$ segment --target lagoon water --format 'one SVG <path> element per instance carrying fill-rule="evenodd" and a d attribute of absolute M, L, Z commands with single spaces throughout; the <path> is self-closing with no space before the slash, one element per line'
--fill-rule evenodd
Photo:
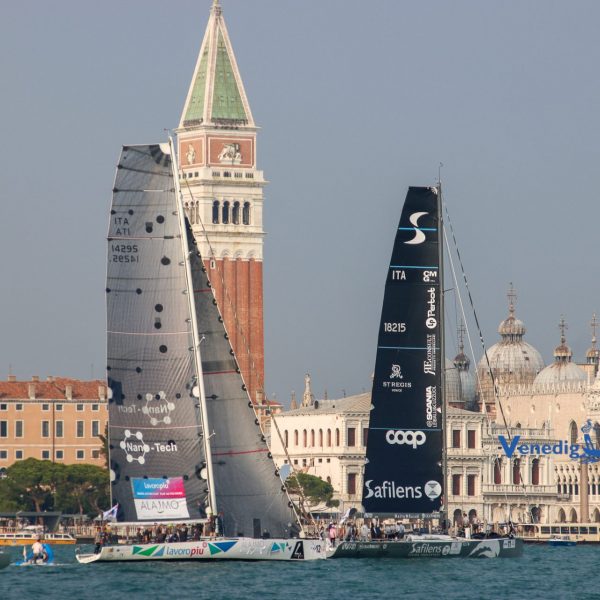
<path fill-rule="evenodd" d="M 22 567 L 10 566 L 0 571 L 0 600 L 80 600 L 145 599 L 244 600 L 248 599 L 347 600 L 404 598 L 433 600 L 486 599 L 600 599 L 600 591 L 596 582 L 597 565 L 600 561 L 600 546 L 589 545 L 570 548 L 554 548 L 543 546 L 527 546 L 521 559 L 394 560 L 390 559 L 340 559 L 305 563 L 243 562 L 158 562 L 79 565 L 75 560 L 75 547 L 55 547 L 57 565 L 43 567 Z M 17 548 L 9 549 L 17 560 L 20 553 Z"/>

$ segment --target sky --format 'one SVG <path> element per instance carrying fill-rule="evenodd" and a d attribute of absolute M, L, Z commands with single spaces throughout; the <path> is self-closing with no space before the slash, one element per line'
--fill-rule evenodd
<path fill-rule="evenodd" d="M 600 97 L 598 22 L 600 5 L 597 1 L 508 0 L 503 2 L 424 0 L 220 0 L 255 121 L 261 127 L 257 148 L 258 165 L 270 182 L 265 191 L 265 327 L 266 393 L 287 405 L 292 390 L 302 394 L 305 373 L 310 373 L 315 396 L 339 397 L 370 389 L 384 281 L 407 186 L 435 184 L 440 162 L 444 193 L 487 346 L 498 341 L 497 326 L 507 314 L 507 288 L 512 281 L 517 291 L 516 311 L 527 327 L 526 339 L 550 362 L 560 335 L 557 323 L 564 314 L 575 360 L 582 361 L 590 344 L 592 312 L 600 312 L 600 281 L 598 264 Z M 102 0 L 25 0 L 5 3 L 0 24 L 0 235 L 2 292 L 0 296 L 0 378 L 58 375 L 85 379 L 105 376 L 105 316 L 106 232 L 115 168 L 121 145 L 165 140 L 165 129 L 177 127 L 208 17 L 211 0 Z M 448 290 L 446 305 L 450 315 L 447 354 L 456 353 L 455 292 Z"/>

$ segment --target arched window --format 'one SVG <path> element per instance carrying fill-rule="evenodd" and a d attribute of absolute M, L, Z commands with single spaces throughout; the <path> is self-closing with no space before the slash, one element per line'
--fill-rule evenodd
<path fill-rule="evenodd" d="M 531 481 L 532 485 L 539 485 L 540 483 L 540 471 L 539 460 L 538 458 L 534 458 L 532 462 L 531 470 Z"/>
<path fill-rule="evenodd" d="M 494 484 L 498 485 L 502 483 L 502 463 L 501 458 L 496 458 L 494 461 Z"/>
<path fill-rule="evenodd" d="M 307 429 L 303 430 L 303 447 L 307 447 Z"/>
<path fill-rule="evenodd" d="M 328 475 L 326 479 L 327 483 L 331 484 L 331 477 L 329 476 Z"/>
<path fill-rule="evenodd" d="M 297 446 L 299 445 L 299 441 L 298 430 L 295 430 L 294 433 L 294 445 Z"/>
<path fill-rule="evenodd" d="M 558 514 L 558 522 L 562 523 L 566 522 L 566 517 L 565 512 L 563 508 L 560 508 Z"/>
<path fill-rule="evenodd" d="M 244 225 L 249 225 L 250 223 L 250 203 L 248 202 L 244 202 L 243 209 L 243 214 L 242 216 Z"/>
<path fill-rule="evenodd" d="M 323 447 L 323 430 L 321 429 L 319 429 L 319 446 L 322 447 Z"/>
<path fill-rule="evenodd" d="M 331 429 L 328 429 L 327 432 L 327 446 L 330 447 L 332 446 L 332 436 Z"/>
<path fill-rule="evenodd" d="M 222 213 L 222 223 L 224 224 L 228 224 L 230 215 L 229 214 L 230 205 L 229 201 L 225 201 L 223 202 Z"/>
<path fill-rule="evenodd" d="M 577 443 L 578 433 L 578 429 L 576 423 L 572 420 L 569 427 L 570 443 L 571 444 L 575 444 Z"/>
<path fill-rule="evenodd" d="M 288 432 L 286 429 L 284 432 L 284 440 L 285 446 L 287 449 L 288 445 Z"/>
<path fill-rule="evenodd" d="M 517 485 L 521 483 L 520 464 L 520 459 L 515 459 L 513 463 L 512 483 Z"/>
<path fill-rule="evenodd" d="M 335 434 L 335 439 L 336 437 L 335 444 L 336 446 L 340 446 L 340 430 L 337 428 L 336 427 Z"/>
<path fill-rule="evenodd" d="M 212 223 L 214 224 L 218 224 L 219 222 L 219 211 L 220 205 L 219 201 L 215 200 L 213 203 L 212 214 Z"/>
<path fill-rule="evenodd" d="M 315 431 L 311 429 L 311 447 L 314 447 L 315 445 Z"/>
<path fill-rule="evenodd" d="M 232 223 L 237 225 L 240 221 L 240 205 L 239 201 L 235 201 L 233 205 L 232 214 Z"/>

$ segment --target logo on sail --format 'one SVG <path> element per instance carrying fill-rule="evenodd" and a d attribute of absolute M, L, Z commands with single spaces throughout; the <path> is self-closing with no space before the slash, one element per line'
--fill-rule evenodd
<path fill-rule="evenodd" d="M 164 442 L 154 442 L 150 445 L 144 441 L 142 432 L 138 431 L 134 433 L 127 429 L 124 433 L 124 438 L 119 445 L 121 449 L 125 451 L 127 463 L 135 461 L 142 465 L 146 463 L 146 455 L 150 452 L 165 453 L 178 452 L 177 444 L 171 440 Z"/>
<path fill-rule="evenodd" d="M 415 232 L 414 237 L 410 240 L 403 242 L 406 244 L 414 245 L 423 243 L 426 239 L 425 234 L 421 230 L 418 225 L 418 221 L 423 215 L 427 215 L 427 212 L 415 212 L 410 215 L 409 219 L 410 223 L 414 226 Z"/>
<path fill-rule="evenodd" d="M 432 287 L 427 290 L 429 297 L 427 303 L 428 308 L 426 314 L 426 319 L 425 324 L 428 329 L 434 329 L 437 325 L 437 319 L 435 318 L 436 312 L 436 287 Z"/>
<path fill-rule="evenodd" d="M 426 339 L 426 359 L 423 363 L 423 371 L 425 374 L 434 375 L 435 377 L 437 364 L 436 345 L 436 334 L 427 334 Z"/>
<path fill-rule="evenodd" d="M 399 499 L 408 498 L 412 498 L 417 499 L 422 498 L 423 492 L 421 486 L 406 486 L 398 485 L 393 481 L 383 481 L 381 485 L 370 486 L 373 480 L 368 480 L 364 482 L 368 493 L 364 499 L 373 497 L 378 498 L 395 498 Z"/>
<path fill-rule="evenodd" d="M 436 499 L 441 495 L 442 491 L 442 487 L 440 483 L 433 480 L 427 481 L 424 487 L 426 496 L 432 500 Z"/>
<path fill-rule="evenodd" d="M 396 378 L 399 379 L 403 379 L 403 377 L 401 373 L 401 366 L 396 364 L 392 364 L 391 369 L 391 373 L 389 378 L 392 379 Z"/>
<path fill-rule="evenodd" d="M 392 364 L 388 382 L 387 380 L 382 382 L 382 388 L 389 389 L 393 392 L 401 392 L 404 388 L 408 389 L 412 388 L 412 383 L 404 380 L 401 369 L 401 365 L 397 364 Z"/>
<path fill-rule="evenodd" d="M 425 389 L 425 393 L 426 415 L 427 426 L 435 428 L 438 424 L 437 419 L 437 390 L 435 386 L 427 386 Z"/>
<path fill-rule="evenodd" d="M 149 393 L 145 395 L 146 403 L 142 408 L 142 413 L 148 416 L 152 426 L 162 423 L 169 425 L 172 420 L 170 415 L 175 409 L 175 403 L 167 401 L 166 394 L 163 390 L 155 394 Z"/>
<path fill-rule="evenodd" d="M 134 433 L 127 429 L 124 433 L 124 438 L 120 443 L 120 447 L 125 451 L 127 462 L 137 461 L 142 466 L 145 462 L 145 456 L 150 450 L 150 446 L 143 441 L 143 434 L 140 430 Z"/>
<path fill-rule="evenodd" d="M 415 449 L 419 446 L 424 444 L 426 440 L 426 434 L 422 431 L 398 430 L 388 430 L 386 434 L 386 440 L 389 445 L 408 445 Z"/>

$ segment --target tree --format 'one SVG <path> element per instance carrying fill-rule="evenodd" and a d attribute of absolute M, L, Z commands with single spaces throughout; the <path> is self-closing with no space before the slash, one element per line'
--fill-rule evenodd
<path fill-rule="evenodd" d="M 32 458 L 16 462 L 7 469 L 7 482 L 10 489 L 12 498 L 18 498 L 25 509 L 32 509 L 39 512 L 45 509 L 53 509 L 53 495 L 63 476 L 65 466 L 61 464 L 55 464 L 47 460 L 43 461 Z"/>
<path fill-rule="evenodd" d="M 65 511 L 91 514 L 97 514 L 105 509 L 109 502 L 109 477 L 105 469 L 94 465 L 85 464 L 65 465 L 65 473 L 56 497 L 56 508 Z"/>
<path fill-rule="evenodd" d="M 307 500 L 313 505 L 324 503 L 328 506 L 335 506 L 339 503 L 332 499 L 334 490 L 331 484 L 318 477 L 305 473 L 292 474 L 286 479 L 286 484 L 290 493 L 298 494 L 302 491 Z"/>

